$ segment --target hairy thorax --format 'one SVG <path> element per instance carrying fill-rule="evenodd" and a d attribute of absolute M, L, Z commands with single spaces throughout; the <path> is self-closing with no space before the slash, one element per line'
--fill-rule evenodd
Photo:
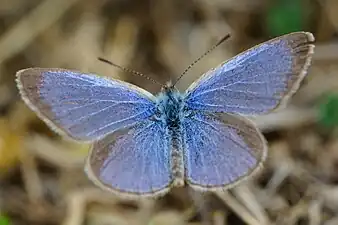
<path fill-rule="evenodd" d="M 184 104 L 183 97 L 183 96 L 176 88 L 172 87 L 167 87 L 169 88 L 164 88 L 161 92 L 157 97 L 157 108 L 158 110 L 156 114 L 157 119 L 165 123 L 168 127 L 168 128 L 172 128 L 179 127 L 179 125 L 182 121 L 182 119 L 186 116 L 187 112 L 187 111 Z"/>

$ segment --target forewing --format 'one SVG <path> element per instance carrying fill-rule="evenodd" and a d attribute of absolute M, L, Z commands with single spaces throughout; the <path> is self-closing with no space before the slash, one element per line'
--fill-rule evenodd
<path fill-rule="evenodd" d="M 88 157 L 86 167 L 86 171 L 90 179 L 97 185 L 103 189 L 117 193 L 134 196 L 137 195 L 148 196 L 153 196 L 167 192 L 172 183 L 170 153 L 170 147 L 168 132 L 161 122 L 149 121 L 138 124 L 131 128 L 119 131 L 109 135 L 103 139 L 95 142 Z"/>
<path fill-rule="evenodd" d="M 315 40 L 311 33 L 301 32 L 297 32 L 276 38 L 256 46 L 224 63 L 218 67 L 206 73 L 198 80 L 189 87 L 186 94 L 186 104 L 190 109 L 199 110 L 204 110 L 212 112 L 222 112 L 248 114 L 249 115 L 266 113 L 285 103 L 288 98 L 297 90 L 301 81 L 305 75 L 310 63 L 311 57 L 313 53 L 314 45 L 309 44 Z"/>
<path fill-rule="evenodd" d="M 265 140 L 262 135 L 252 123 L 244 117 L 221 113 L 209 114 L 198 113 L 185 120 L 183 124 L 184 132 L 184 154 L 186 182 L 193 187 L 200 189 L 213 190 L 230 188 L 235 184 L 251 175 L 260 168 L 262 163 L 266 159 L 267 149 Z"/>
<path fill-rule="evenodd" d="M 60 132 L 78 140 L 95 140 L 107 134 L 116 130 L 133 124 L 148 118 L 154 114 L 155 106 L 153 100 L 153 96 L 149 93 L 133 85 L 120 81 L 98 77 L 91 74 L 85 74 L 78 72 L 61 69 L 52 69 L 32 68 L 19 71 L 17 74 L 17 80 L 19 89 L 24 100 L 33 110 L 53 128 Z"/>

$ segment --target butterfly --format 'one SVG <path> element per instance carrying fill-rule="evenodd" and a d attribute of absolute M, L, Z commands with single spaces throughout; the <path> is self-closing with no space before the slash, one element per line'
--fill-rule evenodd
<path fill-rule="evenodd" d="M 98 186 L 111 192 L 129 196 L 146 196 L 151 197 L 166 194 L 171 188 L 185 185 L 201 191 L 215 191 L 228 189 L 256 173 L 261 167 L 267 155 L 267 144 L 263 136 L 254 124 L 245 115 L 258 115 L 268 113 L 285 104 L 289 98 L 298 88 L 308 69 L 314 49 L 314 36 L 307 32 L 295 32 L 267 41 L 244 52 L 204 74 L 183 93 L 170 84 L 163 87 L 161 92 L 155 96 L 147 91 L 125 82 L 70 70 L 49 68 L 28 68 L 17 72 L 18 88 L 25 103 L 54 130 L 75 140 L 93 142 L 85 167 L 88 177 Z"/>

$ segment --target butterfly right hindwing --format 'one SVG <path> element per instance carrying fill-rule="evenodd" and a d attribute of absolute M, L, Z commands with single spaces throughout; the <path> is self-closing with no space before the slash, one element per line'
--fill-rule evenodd
<path fill-rule="evenodd" d="M 183 141 L 186 182 L 191 186 L 198 189 L 207 190 L 229 188 L 250 175 L 251 175 L 261 167 L 262 163 L 266 159 L 267 149 L 266 142 L 263 136 L 258 130 L 253 123 L 243 117 L 234 115 L 221 113 L 213 114 L 199 112 L 185 119 L 183 124 L 184 134 L 184 143 Z"/>

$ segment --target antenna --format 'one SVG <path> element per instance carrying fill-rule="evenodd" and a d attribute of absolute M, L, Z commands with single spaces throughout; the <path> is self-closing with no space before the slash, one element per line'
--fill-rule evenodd
<path fill-rule="evenodd" d="M 203 54 L 188 66 L 183 72 L 176 80 L 173 84 L 174 87 L 180 79 L 192 68 L 195 64 L 203 58 L 210 53 L 217 47 L 229 38 L 230 38 L 230 34 L 227 34 L 214 45 L 211 47 Z"/>
<path fill-rule="evenodd" d="M 127 68 L 120 66 L 106 59 L 99 57 L 98 58 L 99 62 L 100 61 L 108 64 L 118 68 L 125 72 L 127 72 L 131 74 L 143 77 L 152 82 L 161 86 L 162 87 L 164 87 L 164 85 L 157 81 L 137 71 Z"/>

